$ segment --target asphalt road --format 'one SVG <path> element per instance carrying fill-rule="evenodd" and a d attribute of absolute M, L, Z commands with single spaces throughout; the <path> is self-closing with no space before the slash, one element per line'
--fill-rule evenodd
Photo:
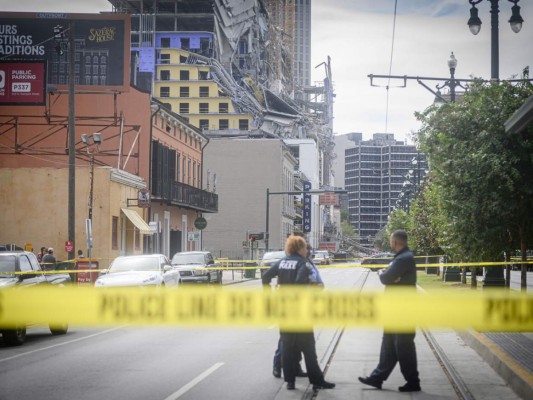
<path fill-rule="evenodd" d="M 277 327 L 267 329 L 214 329 L 146 328 L 119 327 L 100 329 L 88 329 L 81 327 L 72 327 L 66 336 L 51 336 L 47 328 L 28 329 L 27 342 L 19 347 L 6 347 L 0 340 L 0 400 L 12 400 L 113 399 L 171 400 L 180 399 L 254 399 L 261 400 L 273 399 L 282 387 L 283 381 L 272 376 L 272 359 L 279 335 Z M 364 270 L 358 269 L 325 269 L 321 273 L 327 287 L 352 287 Z M 316 329 L 318 360 L 323 357 L 334 336 L 333 331 Z M 243 286 L 260 286 L 259 279 L 237 284 Z"/>

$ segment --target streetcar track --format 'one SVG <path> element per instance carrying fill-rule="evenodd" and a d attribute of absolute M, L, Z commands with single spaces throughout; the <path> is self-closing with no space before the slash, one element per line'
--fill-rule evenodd
<path fill-rule="evenodd" d="M 429 330 L 425 329 L 422 329 L 423 334 L 432 351 L 456 393 L 459 400 L 475 400 L 475 398 L 468 388 L 464 381 L 455 369 L 443 350 Z"/>
<path fill-rule="evenodd" d="M 326 377 L 326 375 L 330 364 L 334 356 L 341 339 L 345 330 L 345 327 L 340 327 L 336 329 L 332 339 L 329 344 L 326 351 L 319 362 L 320 367 Z M 313 390 L 313 385 L 308 384 L 302 396 L 302 400 L 309 400 L 316 399 L 318 392 Z M 362 290 L 365 284 L 371 270 L 368 270 L 363 272 L 356 282 L 354 284 L 354 288 Z"/>
<path fill-rule="evenodd" d="M 468 388 L 466 384 L 455 369 L 443 350 L 434 337 L 428 329 L 421 329 L 421 330 L 433 353 L 438 362 L 452 386 L 459 400 L 475 400 L 475 398 Z M 427 294 L 427 291 L 417 285 L 417 290 Z"/>

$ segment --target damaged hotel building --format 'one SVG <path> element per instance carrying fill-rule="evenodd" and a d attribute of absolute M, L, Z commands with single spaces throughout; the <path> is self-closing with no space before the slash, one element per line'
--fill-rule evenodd
<path fill-rule="evenodd" d="M 333 131 L 333 94 L 330 58 L 317 67 L 325 72 L 322 81 L 311 87 L 310 44 L 311 1 L 305 0 L 110 0 L 115 12 L 131 14 L 131 80 L 134 85 L 151 92 L 153 97 L 201 131 L 210 140 L 204 151 L 203 179 L 209 190 L 216 190 L 219 195 L 219 211 L 206 217 L 208 224 L 202 232 L 203 247 L 219 256 L 244 257 L 252 255 L 249 233 L 266 233 L 265 215 L 270 211 L 269 242 L 263 239 L 255 243 L 259 251 L 282 248 L 287 235 L 296 232 L 304 232 L 313 246 L 335 251 L 339 220 L 338 199 L 331 200 L 331 196 L 310 196 L 309 209 L 304 218 L 302 196 L 282 195 L 270 197 L 270 210 L 266 210 L 266 188 L 273 192 L 302 190 L 303 182 L 310 182 L 312 190 L 332 187 Z M 254 209 L 246 218 L 237 218 L 229 209 Z M 265 152 L 273 155 L 267 159 L 262 158 Z"/>

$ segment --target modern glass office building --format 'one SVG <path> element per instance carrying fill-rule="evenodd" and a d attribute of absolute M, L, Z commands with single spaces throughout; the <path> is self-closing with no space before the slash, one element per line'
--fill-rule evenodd
<path fill-rule="evenodd" d="M 408 145 L 401 141 L 394 140 L 394 134 L 387 134 L 375 133 L 372 140 L 357 142 L 355 146 L 345 150 L 345 187 L 348 193 L 350 221 L 360 238 L 361 245 L 371 246 L 379 230 L 386 225 L 388 216 L 394 208 L 402 207 L 407 208 L 410 200 L 423 180 L 428 168 L 425 156 L 413 145 Z"/>

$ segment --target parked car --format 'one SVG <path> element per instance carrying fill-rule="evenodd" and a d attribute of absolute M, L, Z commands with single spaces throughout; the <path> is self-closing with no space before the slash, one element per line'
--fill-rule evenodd
<path fill-rule="evenodd" d="M 59 287 L 71 282 L 71 277 L 67 274 L 44 274 L 36 257 L 33 253 L 22 251 L 5 251 L 0 253 L 0 290 L 11 288 L 22 288 L 45 285 L 51 285 Z M 27 323 L 11 328 L 0 328 L 4 342 L 8 345 L 14 346 L 23 344 L 26 338 L 26 329 L 35 325 L 48 324 L 44 321 L 28 321 Z M 60 325 L 48 325 L 53 336 L 56 335 L 66 334 L 68 330 L 68 322 Z"/>
<path fill-rule="evenodd" d="M 312 257 L 313 258 L 313 262 L 317 265 L 326 265 L 330 264 L 330 260 L 331 260 L 329 252 L 326 250 L 319 250 L 315 251 Z"/>
<path fill-rule="evenodd" d="M 272 266 L 277 262 L 283 258 L 287 256 L 286 255 L 285 251 L 273 251 L 269 252 L 266 252 L 263 256 L 260 265 L 262 267 L 260 271 L 262 276 L 266 270 Z"/>
<path fill-rule="evenodd" d="M 179 271 L 171 266 L 169 259 L 165 255 L 159 254 L 150 254 L 148 255 L 120 256 L 113 260 L 109 267 L 95 282 L 95 287 L 140 286 L 178 286 L 181 282 L 181 276 Z"/>
<path fill-rule="evenodd" d="M 0 252 L 11 251 L 24 251 L 24 249 L 14 244 L 0 244 Z"/>
<path fill-rule="evenodd" d="M 391 261 L 394 256 L 394 254 L 389 252 L 383 252 L 385 253 L 381 253 L 375 254 L 371 256 L 363 258 L 362 262 L 360 263 L 363 265 L 370 265 L 383 264 L 388 265 Z M 386 268 L 384 267 L 378 267 L 378 269 L 381 268 Z M 368 267 L 374 269 L 376 269 L 372 267 Z"/>
<path fill-rule="evenodd" d="M 172 266 L 179 270 L 181 277 L 183 283 L 189 282 L 200 283 L 222 283 L 222 270 L 216 268 L 221 266 L 217 263 L 216 264 L 211 253 L 207 251 L 193 251 L 191 252 L 179 252 L 174 255 L 171 262 Z"/>

